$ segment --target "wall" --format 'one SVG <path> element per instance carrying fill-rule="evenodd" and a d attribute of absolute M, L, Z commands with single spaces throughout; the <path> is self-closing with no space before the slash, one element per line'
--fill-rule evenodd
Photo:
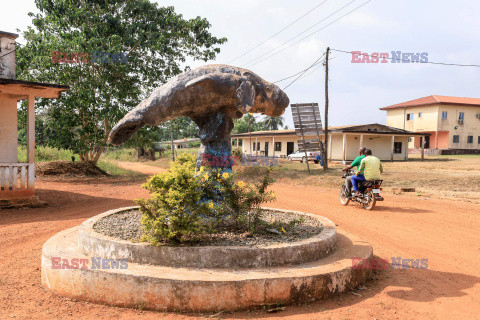
<path fill-rule="evenodd" d="M 5 95 L 0 94 L 0 163 L 14 163 L 18 162 L 17 149 L 17 100 L 9 98 Z"/>
<path fill-rule="evenodd" d="M 416 132 L 442 131 L 438 135 L 438 148 L 466 149 L 479 149 L 478 137 L 480 136 L 480 120 L 477 116 L 480 112 L 480 106 L 441 105 L 441 104 L 436 105 L 412 107 L 407 107 L 406 113 L 414 113 L 414 120 L 405 121 L 404 127 L 404 108 L 387 110 L 387 125 Z M 458 122 L 459 112 L 464 112 L 464 125 Z M 459 135 L 460 143 L 453 143 L 453 135 Z M 435 146 L 435 135 L 431 135 L 431 146 Z M 409 145 L 410 149 L 416 147 L 413 138 Z M 442 115 L 443 110 L 447 112 L 447 119 L 443 120 Z M 467 136 L 473 136 L 473 143 L 468 143 Z M 417 117 L 419 112 L 422 112 L 422 118 Z"/>
<path fill-rule="evenodd" d="M 0 48 L 1 46 L 0 55 L 1 56 L 0 61 L 0 78 L 14 79 L 16 78 L 15 55 L 16 57 L 15 48 L 15 39 L 5 36 L 0 35 Z M 12 52 L 8 54 L 8 52 Z"/>
<path fill-rule="evenodd" d="M 475 115 L 480 114 L 480 106 L 457 106 L 454 105 L 450 106 L 439 106 L 439 130 L 444 131 L 449 131 L 448 144 L 448 148 L 457 149 L 480 149 L 480 144 L 478 144 L 478 136 L 480 136 L 480 119 Z M 464 112 L 464 124 L 460 124 L 458 121 L 459 113 Z M 453 143 L 453 135 L 459 135 L 460 143 Z M 441 117 L 442 111 L 447 111 L 447 119 L 442 121 Z M 469 135 L 473 136 L 473 143 L 467 143 L 467 138 Z"/>
<path fill-rule="evenodd" d="M 260 150 L 252 151 L 252 155 L 264 155 L 265 147 L 265 142 L 268 142 L 268 150 L 269 148 L 268 156 L 285 157 L 287 156 L 287 142 L 294 142 L 294 152 L 298 149 L 297 141 L 302 138 L 295 135 L 277 136 L 273 139 L 271 135 L 270 137 L 266 136 L 256 137 L 252 135 L 252 147 L 255 142 L 260 142 Z M 242 145 L 242 151 L 246 154 L 250 154 L 250 137 L 242 137 L 243 140 Z M 274 151 L 274 142 L 281 142 L 281 151 Z M 307 138 L 313 138 L 312 136 Z"/>
<path fill-rule="evenodd" d="M 391 159 L 392 141 L 391 136 L 383 135 L 373 135 L 363 134 L 363 144 L 362 146 L 372 150 L 373 155 L 377 156 L 381 160 L 387 161 Z M 358 155 L 358 151 L 360 147 L 360 134 L 347 134 L 346 155 L 347 160 L 351 161 Z M 343 138 L 342 134 L 332 135 L 331 160 L 343 160 Z M 407 153 L 408 136 L 396 136 L 394 142 L 402 142 L 402 153 L 398 154 L 394 154 L 394 160 L 404 160 Z"/>
<path fill-rule="evenodd" d="M 437 131 L 439 122 L 439 109 L 438 105 L 433 105 L 429 106 L 407 107 L 405 112 L 404 108 L 397 109 L 387 110 L 387 126 L 403 129 L 415 132 L 420 132 Z M 413 113 L 413 120 L 406 120 L 406 114 L 410 114 Z M 413 148 L 415 147 L 413 139 L 409 144 L 409 148 Z M 419 113 L 422 113 L 422 117 L 419 117 Z M 440 115 L 441 118 L 441 112 Z"/>

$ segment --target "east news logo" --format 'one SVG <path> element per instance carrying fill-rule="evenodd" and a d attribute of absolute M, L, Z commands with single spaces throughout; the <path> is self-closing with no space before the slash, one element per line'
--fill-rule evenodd
<path fill-rule="evenodd" d="M 351 51 L 352 57 L 351 63 L 389 63 L 387 62 L 396 63 L 428 63 L 428 52 L 416 53 L 405 52 L 399 51 L 391 51 L 391 55 L 387 52 L 374 52 L 370 54 L 368 53 L 363 53 L 360 51 Z"/>
<path fill-rule="evenodd" d="M 128 269 L 128 259 L 104 259 L 100 257 L 91 257 L 91 259 L 67 258 L 56 257 L 52 257 L 51 260 L 52 265 L 52 269 Z M 91 261 L 91 265 L 89 265 Z"/>
<path fill-rule="evenodd" d="M 392 257 L 390 261 L 386 259 L 376 258 L 367 259 L 363 259 L 359 257 L 352 257 L 352 269 L 370 269 L 374 270 L 385 269 L 428 269 L 428 258 L 418 259 L 406 259 L 399 257 Z"/>

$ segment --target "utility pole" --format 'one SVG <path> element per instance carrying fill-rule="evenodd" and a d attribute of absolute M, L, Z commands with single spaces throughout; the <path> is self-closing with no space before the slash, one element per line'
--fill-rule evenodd
<path fill-rule="evenodd" d="M 325 116 L 324 114 L 325 122 L 325 128 L 324 132 L 325 142 L 324 144 L 325 148 L 324 153 L 325 157 L 324 162 L 324 170 L 328 169 L 328 150 L 329 146 L 328 141 L 328 130 L 329 132 L 328 115 L 329 102 L 328 93 L 328 67 L 329 53 L 330 49 L 328 46 L 326 51 L 325 70 Z"/>
<path fill-rule="evenodd" d="M 174 147 L 173 132 L 173 120 L 170 120 L 171 139 L 171 149 L 172 157 L 172 161 L 175 161 Z"/>
<path fill-rule="evenodd" d="M 249 134 L 249 142 L 250 146 L 249 147 L 250 153 L 250 157 L 249 161 L 251 161 L 252 155 L 252 141 L 251 124 L 251 116 L 252 116 L 249 112 L 248 116 L 248 120 Z"/>

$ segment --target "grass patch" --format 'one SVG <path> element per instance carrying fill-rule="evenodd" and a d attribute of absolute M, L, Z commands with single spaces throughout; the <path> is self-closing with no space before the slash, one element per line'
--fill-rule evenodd
<path fill-rule="evenodd" d="M 172 161 L 172 155 L 171 150 L 168 150 L 163 153 L 162 158 L 160 158 L 154 161 L 151 161 L 145 162 L 145 164 L 158 167 L 165 169 L 169 169 L 170 165 Z M 196 155 L 198 152 L 199 148 L 185 148 L 181 149 L 175 150 L 175 157 L 179 157 L 183 154 L 191 154 Z"/>
<path fill-rule="evenodd" d="M 131 162 L 138 161 L 136 155 L 136 150 L 132 148 L 109 148 L 103 153 L 101 158 L 108 160 L 126 161 Z"/>
<path fill-rule="evenodd" d="M 97 163 L 98 167 L 105 171 L 110 175 L 114 177 L 118 177 L 135 179 L 140 178 L 146 178 L 146 175 L 142 173 L 136 171 L 125 169 L 120 167 L 114 163 L 107 161 L 101 160 Z"/>
<path fill-rule="evenodd" d="M 66 161 L 72 161 L 72 156 L 75 156 L 75 160 L 78 161 L 79 159 L 78 155 L 74 155 L 73 151 L 48 147 L 36 147 L 35 154 L 35 162 L 43 162 L 63 160 Z M 25 146 L 18 146 L 18 162 L 27 162 L 27 151 Z"/>

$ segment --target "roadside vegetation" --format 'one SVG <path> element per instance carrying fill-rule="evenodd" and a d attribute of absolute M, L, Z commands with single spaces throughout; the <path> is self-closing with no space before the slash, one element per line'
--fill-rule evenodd
<path fill-rule="evenodd" d="M 193 154 L 184 153 L 171 163 L 170 169 L 151 177 L 143 187 L 151 192 L 151 198 L 137 200 L 143 215 L 141 222 L 147 231 L 142 239 L 156 245 L 167 243 L 198 242 L 202 235 L 229 232 L 242 233 L 249 232 L 256 233 L 269 227 L 269 223 L 262 220 L 261 204 L 275 200 L 274 193 L 266 190 L 274 180 L 269 177 L 270 170 L 261 178 L 257 179 L 257 183 L 250 184 L 234 178 L 234 174 L 207 167 L 196 168 L 196 158 Z"/>

